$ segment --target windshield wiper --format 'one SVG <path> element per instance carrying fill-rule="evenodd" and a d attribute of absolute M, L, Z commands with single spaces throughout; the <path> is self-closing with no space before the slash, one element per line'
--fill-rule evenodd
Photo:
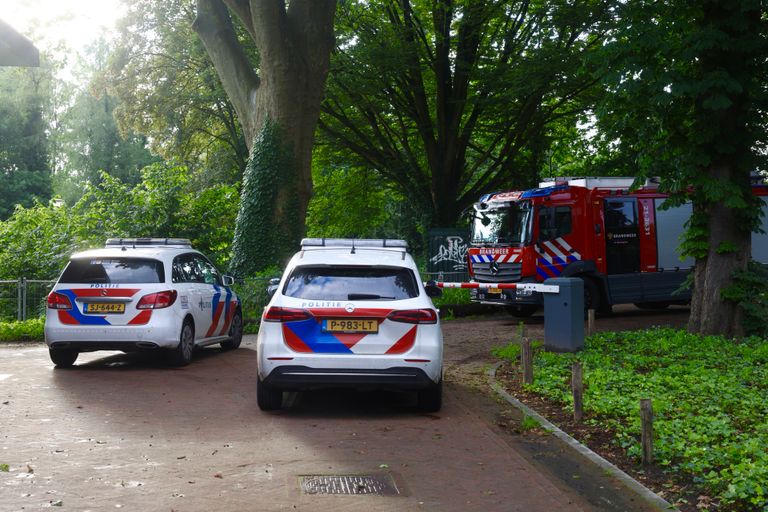
<path fill-rule="evenodd" d="M 377 294 L 357 293 L 349 293 L 348 296 L 348 300 L 374 300 L 385 299 L 394 300 L 395 297 L 383 296 Z"/>

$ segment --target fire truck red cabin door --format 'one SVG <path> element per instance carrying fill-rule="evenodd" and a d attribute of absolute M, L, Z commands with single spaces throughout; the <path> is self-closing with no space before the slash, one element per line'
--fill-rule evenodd
<path fill-rule="evenodd" d="M 619 197 L 612 197 L 604 199 L 604 209 L 607 274 L 628 274 L 640 272 L 640 241 L 639 237 L 637 200 L 633 198 Z"/>

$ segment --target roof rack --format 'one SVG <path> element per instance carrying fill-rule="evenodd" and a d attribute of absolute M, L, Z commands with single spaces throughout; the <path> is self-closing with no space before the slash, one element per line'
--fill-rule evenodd
<path fill-rule="evenodd" d="M 407 250 L 407 241 L 400 239 L 355 239 L 333 238 L 304 238 L 301 242 L 302 249 L 322 247 L 332 247 L 357 248 L 395 248 Z"/>
<path fill-rule="evenodd" d="M 128 247 L 167 247 L 188 248 L 192 247 L 191 240 L 184 238 L 110 238 L 105 242 L 105 247 L 113 247 L 117 246 Z"/>
<path fill-rule="evenodd" d="M 562 185 L 578 186 L 590 189 L 600 188 L 627 189 L 634 185 L 636 178 L 632 177 L 588 177 L 557 177 L 545 178 L 539 184 L 539 188 L 544 188 Z M 657 177 L 651 177 L 639 182 L 639 185 L 648 188 L 658 188 L 661 179 Z"/>

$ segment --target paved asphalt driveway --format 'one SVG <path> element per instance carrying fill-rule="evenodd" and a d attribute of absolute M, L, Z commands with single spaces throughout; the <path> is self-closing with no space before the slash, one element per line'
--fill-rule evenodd
<path fill-rule="evenodd" d="M 494 426 L 501 403 L 449 377 L 443 411 L 435 415 L 418 414 L 412 397 L 395 393 L 324 391 L 290 395 L 288 409 L 268 414 L 256 408 L 255 385 L 256 354 L 252 335 L 239 350 L 225 353 L 214 347 L 199 351 L 190 367 L 168 369 L 154 355 L 102 353 L 82 354 L 73 370 L 54 370 L 43 344 L 0 346 L 0 464 L 8 464 L 8 472 L 0 471 L 0 511 L 34 510 L 54 506 L 61 510 L 220 511 L 302 510 L 485 511 L 651 510 L 631 493 L 548 438 L 540 442 L 515 438 Z M 337 496 L 303 494 L 298 481 L 304 475 L 373 475 L 392 480 L 401 494 L 394 496 Z M 474 358 L 454 349 L 461 357 L 451 358 L 452 345 L 458 346 L 462 340 L 450 338 L 450 321 L 446 325 L 446 364 L 454 367 Z"/>

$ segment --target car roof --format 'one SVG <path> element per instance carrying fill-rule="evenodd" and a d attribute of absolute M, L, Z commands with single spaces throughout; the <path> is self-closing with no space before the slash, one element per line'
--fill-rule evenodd
<path fill-rule="evenodd" d="M 310 265 L 374 265 L 415 268 L 415 264 L 411 256 L 401 248 L 367 247 L 357 247 L 353 250 L 349 247 L 313 247 L 306 248 L 295 255 L 289 265 L 301 266 Z"/>
<path fill-rule="evenodd" d="M 150 246 L 133 247 L 129 246 L 123 246 L 121 247 L 112 247 L 92 249 L 73 254 L 70 259 L 91 258 L 141 258 L 164 259 L 181 254 L 188 253 L 202 254 L 199 251 L 186 247 Z"/>

